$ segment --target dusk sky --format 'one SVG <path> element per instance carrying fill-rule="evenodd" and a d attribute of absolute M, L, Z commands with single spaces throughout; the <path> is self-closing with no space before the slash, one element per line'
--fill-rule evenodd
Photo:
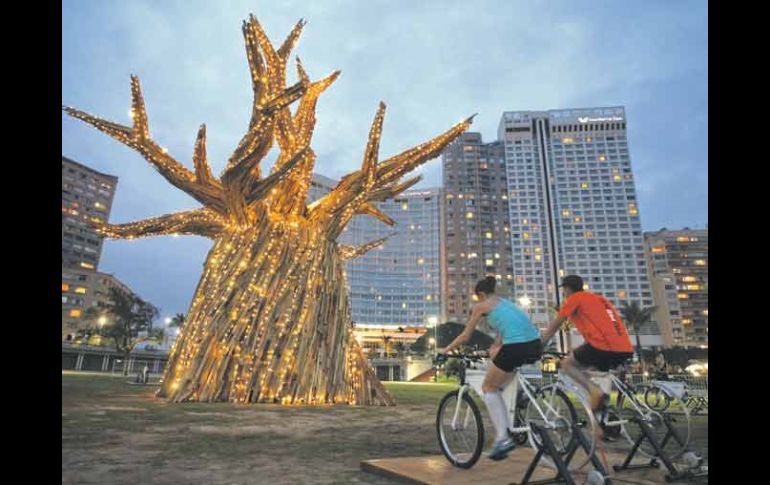
<path fill-rule="evenodd" d="M 62 102 L 113 121 L 130 125 L 129 74 L 140 75 L 153 138 L 189 168 L 198 125 L 207 123 L 209 161 L 217 174 L 249 125 L 252 95 L 240 22 L 254 12 L 276 46 L 301 17 L 308 22 L 295 52 L 314 81 L 339 68 L 343 74 L 319 100 L 313 147 L 318 156 L 315 171 L 336 179 L 360 166 L 367 135 L 378 101 L 388 103 L 380 151 L 382 159 L 431 138 L 470 114 L 479 113 L 471 130 L 481 132 L 485 141 L 494 141 L 502 111 L 624 106 L 628 117 L 629 149 L 636 182 L 643 230 L 705 226 L 708 219 L 708 1 L 510 1 L 308 0 L 240 1 L 63 0 L 62 13 Z M 162 317 L 186 311 L 212 241 L 197 236 L 106 241 L 99 270 L 113 274 L 160 308 Z M 109 222 L 122 223 L 199 206 L 193 199 L 167 183 L 141 156 L 86 124 L 62 114 L 62 155 L 120 179 Z M 416 171 L 426 178 L 418 187 L 439 186 L 442 166 L 437 158 Z"/>

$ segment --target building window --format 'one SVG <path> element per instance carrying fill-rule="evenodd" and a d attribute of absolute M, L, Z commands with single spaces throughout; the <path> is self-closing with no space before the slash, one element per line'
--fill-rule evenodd
<path fill-rule="evenodd" d="M 71 311 L 70 309 L 69 315 L 70 317 L 77 318 L 81 317 L 82 314 L 82 310 L 78 309 L 72 309 Z"/>
<path fill-rule="evenodd" d="M 69 291 L 70 288 L 69 284 L 63 282 L 62 285 L 62 292 L 66 292 Z"/>

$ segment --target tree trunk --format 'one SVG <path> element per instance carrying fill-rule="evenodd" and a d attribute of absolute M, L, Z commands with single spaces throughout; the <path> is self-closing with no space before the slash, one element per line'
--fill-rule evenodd
<path fill-rule="evenodd" d="M 124 353 L 124 359 L 123 374 L 124 376 L 128 376 L 128 367 L 130 356 L 130 350 L 125 350 Z"/>
<path fill-rule="evenodd" d="M 170 353 L 159 393 L 173 402 L 194 401 L 267 402 L 316 404 L 338 403 L 391 405 L 395 403 L 377 378 L 353 337 L 344 267 L 335 242 L 328 240 L 314 225 L 266 218 L 266 222 L 258 223 L 247 229 L 226 233 L 216 241 L 209 254 L 184 325 Z"/>

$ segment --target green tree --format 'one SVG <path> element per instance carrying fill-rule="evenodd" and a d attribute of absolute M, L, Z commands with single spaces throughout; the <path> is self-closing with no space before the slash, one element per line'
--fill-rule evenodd
<path fill-rule="evenodd" d="M 636 342 L 636 352 L 639 358 L 641 365 L 644 370 L 644 362 L 640 340 L 639 333 L 641 326 L 651 321 L 651 317 L 656 310 L 656 306 L 641 308 L 637 301 L 629 302 L 624 300 L 621 304 L 620 313 L 627 327 L 630 327 L 634 331 Z"/>
<path fill-rule="evenodd" d="M 159 315 L 158 308 L 135 295 L 126 293 L 112 286 L 109 290 L 110 305 L 101 309 L 90 308 L 84 316 L 87 320 L 99 322 L 99 326 L 94 328 L 99 335 L 112 341 L 117 351 L 123 354 L 124 362 L 128 362 L 131 353 L 138 343 L 157 335 L 159 329 L 153 330 L 152 323 Z M 128 375 L 128 366 L 124 366 L 124 375 Z M 147 332 L 147 337 L 139 336 L 142 332 Z"/>
<path fill-rule="evenodd" d="M 182 313 L 177 313 L 173 318 L 172 316 L 171 323 L 168 325 L 171 327 L 176 327 L 180 329 L 181 330 L 186 320 L 186 314 Z"/>
<path fill-rule="evenodd" d="M 448 346 L 465 328 L 464 324 L 453 322 L 448 322 L 437 326 L 437 340 L 436 344 L 439 348 Z M 494 341 L 494 339 L 486 334 L 475 329 L 470 339 L 464 346 L 480 350 L 487 350 Z M 429 330 L 419 338 L 412 344 L 411 349 L 416 352 L 424 352 L 429 348 L 428 339 L 434 336 L 434 330 Z"/>

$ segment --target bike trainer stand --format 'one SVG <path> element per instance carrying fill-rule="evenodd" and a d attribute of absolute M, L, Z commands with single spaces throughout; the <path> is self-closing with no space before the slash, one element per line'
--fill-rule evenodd
<path fill-rule="evenodd" d="M 665 476 L 667 482 L 686 479 L 694 479 L 708 476 L 708 472 L 700 470 L 696 471 L 691 469 L 687 470 L 679 471 L 668 456 L 663 450 L 669 439 L 673 437 L 681 446 L 683 442 L 681 438 L 673 428 L 671 424 L 671 419 L 668 415 L 663 417 L 663 422 L 668 429 L 662 441 L 658 443 L 649 423 L 637 416 L 628 420 L 638 425 L 642 433 L 637 439 L 622 465 L 613 465 L 614 471 L 619 472 L 627 470 L 646 468 L 660 468 L 660 463 L 658 460 L 662 461 L 669 473 Z M 655 451 L 654 455 L 647 464 L 639 464 L 631 465 L 630 462 L 639 449 L 644 440 L 648 440 Z"/>
<path fill-rule="evenodd" d="M 573 435 L 577 441 L 577 444 L 563 459 L 559 454 L 545 429 L 534 423 L 529 423 L 531 428 L 531 432 L 537 433 L 541 441 L 541 445 L 529 466 L 520 484 L 515 482 L 510 485 L 541 485 L 561 483 L 569 485 L 575 485 L 575 481 L 571 476 L 568 469 L 568 465 L 579 448 L 582 448 L 587 455 L 590 450 L 590 446 L 577 426 L 572 427 Z M 557 474 L 555 478 L 535 481 L 529 481 L 531 477 L 544 454 L 550 457 L 553 461 L 557 469 Z M 593 452 L 590 456 L 590 460 L 595 469 L 605 478 L 605 484 L 611 484 L 610 478 L 606 478 L 608 474 L 600 460 L 599 460 Z"/>

